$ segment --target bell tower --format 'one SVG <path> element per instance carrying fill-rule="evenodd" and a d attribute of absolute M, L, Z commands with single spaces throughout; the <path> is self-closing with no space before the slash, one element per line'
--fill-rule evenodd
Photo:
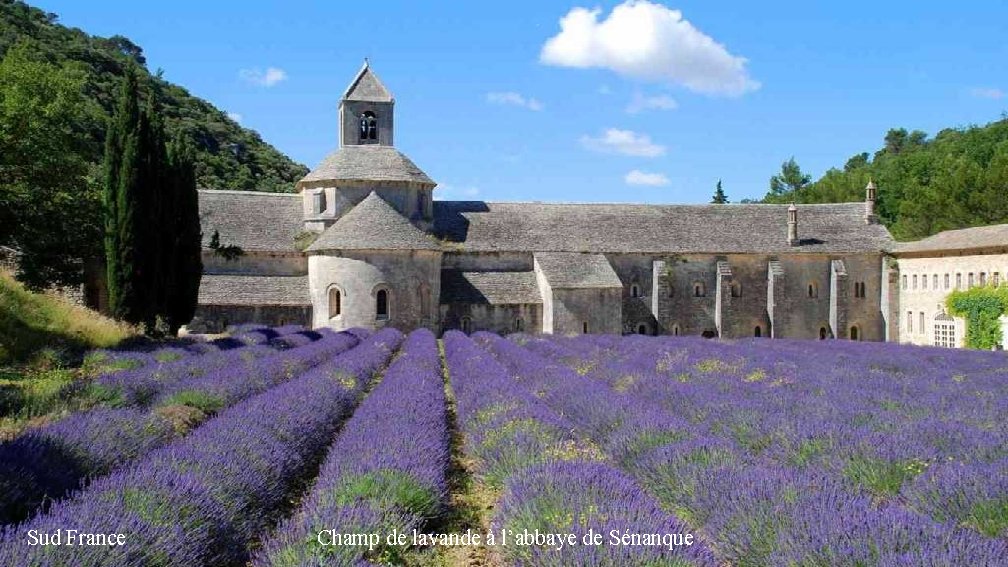
<path fill-rule="evenodd" d="M 359 145 L 393 146 L 394 98 L 370 67 L 366 58 L 364 64 L 345 92 L 339 103 L 340 131 L 340 147 Z"/>

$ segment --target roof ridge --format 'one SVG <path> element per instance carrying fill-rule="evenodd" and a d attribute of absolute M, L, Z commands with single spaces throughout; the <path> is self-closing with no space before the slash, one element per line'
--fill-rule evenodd
<path fill-rule="evenodd" d="M 241 195 L 274 196 L 302 198 L 299 193 L 258 191 L 248 190 L 218 189 L 204 188 L 198 188 L 197 191 L 201 193 L 210 194 Z"/>
<path fill-rule="evenodd" d="M 723 204 L 701 203 L 645 203 L 600 201 L 596 202 L 570 201 L 497 201 L 475 200 L 450 200 L 436 199 L 434 203 L 483 203 L 493 205 L 537 205 L 560 206 L 628 206 L 651 207 L 685 207 L 725 209 L 729 208 L 772 207 L 790 207 L 790 203 L 785 204 L 773 203 L 739 203 Z M 795 204 L 798 208 L 809 207 L 820 207 L 851 206 L 864 207 L 864 202 L 853 201 L 855 202 Z"/>

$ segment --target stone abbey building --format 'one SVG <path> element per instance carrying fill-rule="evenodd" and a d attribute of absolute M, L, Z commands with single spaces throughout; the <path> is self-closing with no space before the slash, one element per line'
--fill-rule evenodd
<path fill-rule="evenodd" d="M 893 340 L 898 332 L 899 276 L 890 268 L 887 252 L 895 243 L 874 215 L 875 187 L 869 183 L 865 202 L 815 205 L 678 205 L 517 203 L 433 200 L 436 183 L 394 146 L 394 98 L 366 63 L 340 100 L 339 147 L 297 184 L 297 195 L 209 190 L 199 192 L 205 243 L 215 231 L 223 244 L 240 246 L 245 254 L 229 262 L 206 249 L 197 317 L 190 328 L 212 330 L 237 322 L 295 323 L 336 328 L 393 326 L 405 330 L 423 327 L 439 332 L 450 329 L 543 333 L 634 333 L 738 337 L 847 338 L 857 340 Z"/>

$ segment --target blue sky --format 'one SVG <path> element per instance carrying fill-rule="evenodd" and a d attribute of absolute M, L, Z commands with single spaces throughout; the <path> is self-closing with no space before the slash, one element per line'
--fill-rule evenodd
<path fill-rule="evenodd" d="M 858 152 L 877 150 L 887 129 L 899 126 L 934 133 L 945 127 L 988 123 L 1008 109 L 1008 5 L 1001 2 L 732 2 L 686 1 L 665 4 L 566 1 L 421 3 L 417 2 L 167 2 L 43 0 L 34 4 L 60 16 L 60 22 L 100 36 L 123 34 L 144 48 L 150 69 L 163 68 L 166 77 L 229 112 L 283 152 L 311 167 L 336 147 L 336 102 L 366 56 L 396 98 L 396 145 L 441 185 L 435 196 L 448 199 L 696 203 L 708 201 L 718 177 L 732 200 L 762 196 L 781 162 L 792 156 L 814 177 Z"/>

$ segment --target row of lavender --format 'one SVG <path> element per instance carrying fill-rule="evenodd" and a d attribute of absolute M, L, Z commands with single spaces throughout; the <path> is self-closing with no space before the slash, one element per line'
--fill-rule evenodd
<path fill-rule="evenodd" d="M 18 526 L 5 528 L 0 536 L 0 565 L 69 565 L 161 566 L 242 565 L 249 561 L 250 547 L 279 517 L 306 476 L 310 475 L 335 431 L 354 409 L 371 378 L 386 362 L 403 337 L 398 331 L 387 329 L 368 337 L 360 346 L 278 386 L 231 407 L 184 438 L 159 449 L 97 481 L 69 499 L 56 503 L 48 512 Z M 30 546 L 29 532 L 52 534 L 58 529 L 126 535 L 123 546 Z"/>
<path fill-rule="evenodd" d="M 300 325 L 290 325 L 275 327 L 257 324 L 248 324 L 232 327 L 228 336 L 207 341 L 203 340 L 191 340 L 168 346 L 162 346 L 152 350 L 144 350 L 137 348 L 122 350 L 100 349 L 89 352 L 84 359 L 84 363 L 87 367 L 96 368 L 108 373 L 162 363 L 173 362 L 184 358 L 254 345 L 268 345 L 278 348 L 290 348 L 303 345 L 318 337 Z"/>
<path fill-rule="evenodd" d="M 554 340 L 577 359 L 601 362 L 592 374 L 614 385 L 630 374 L 638 378 L 628 389 L 637 395 L 665 400 L 666 406 L 710 430 L 728 435 L 745 451 L 775 463 L 820 468 L 844 482 L 852 490 L 905 505 L 940 521 L 954 521 L 991 536 L 1008 536 L 1008 475 L 997 473 L 1008 469 L 1008 362 L 1002 353 L 977 352 L 840 343 L 819 344 L 798 341 L 748 342 L 731 346 L 695 341 L 601 338 L 582 340 Z"/>
<path fill-rule="evenodd" d="M 253 565 L 349 565 L 366 560 L 400 564 L 409 546 L 387 545 L 385 537 L 394 530 L 408 534 L 413 528 L 422 529 L 429 520 L 442 514 L 447 492 L 446 476 L 450 456 L 445 392 L 436 340 L 430 331 L 420 330 L 409 335 L 399 355 L 386 371 L 381 381 L 359 407 L 331 447 L 311 490 L 294 515 L 282 523 L 254 560 Z M 329 540 L 317 538 L 322 529 L 342 534 L 355 533 L 375 534 L 382 540 L 377 546 L 322 545 Z"/>
<path fill-rule="evenodd" d="M 936 353 L 878 349 L 878 358 L 847 345 L 829 344 L 795 359 L 796 351 L 811 348 L 805 343 L 780 342 L 781 355 L 773 356 L 776 341 L 732 346 L 690 339 L 518 339 L 525 348 L 489 335 L 480 337 L 522 380 L 596 439 L 653 494 L 713 537 L 718 553 L 735 564 L 765 564 L 997 564 L 1008 556 L 1005 544 L 916 513 L 899 498 L 878 499 L 859 489 L 857 480 L 882 484 L 915 472 L 911 467 L 872 467 L 873 461 L 850 459 L 851 455 L 898 449 L 905 439 L 887 437 L 910 414 L 880 418 L 879 402 L 927 398 L 929 390 L 953 389 L 931 381 L 959 384 L 974 380 L 982 384 L 978 392 L 998 391 L 988 375 L 1004 360 L 982 356 L 949 364 L 948 359 L 921 360 Z M 947 427 L 942 447 L 957 457 L 975 450 L 995 468 L 1003 437 L 994 431 L 992 444 L 970 445 L 968 436 L 951 436 Z M 967 421 L 984 415 L 978 408 L 956 407 L 954 402 L 935 407 L 935 414 Z M 1004 517 L 1004 492 L 990 479 L 1002 505 L 997 513 L 997 499 L 972 510 L 991 510 L 987 517 Z M 858 416 L 869 431 L 838 430 L 839 416 Z M 934 502 L 934 509 L 952 515 L 962 502 Z M 840 475 L 824 462 L 847 460 Z M 980 395 L 978 404 L 997 413 L 997 402 L 985 403 Z M 852 397 L 859 404 L 852 412 L 843 408 Z M 855 391 L 870 388 L 870 395 Z"/>
<path fill-rule="evenodd" d="M 684 522 L 666 512 L 629 477 L 603 461 L 592 443 L 573 434 L 573 422 L 557 414 L 536 396 L 519 385 L 493 357 L 460 332 L 448 332 L 445 337 L 446 362 L 456 398 L 459 428 L 465 437 L 465 452 L 477 460 L 477 476 L 491 488 L 504 489 L 493 518 L 493 531 L 507 530 L 514 533 L 575 533 L 577 544 L 564 550 L 542 545 L 527 546 L 505 545 L 497 549 L 509 564 L 542 566 L 593 565 L 718 565 L 713 555 L 699 536 L 691 534 L 691 545 L 675 545 L 673 538 L 690 533 Z M 659 534 L 658 545 L 613 545 L 609 534 L 614 529 L 620 534 Z M 591 531 L 604 537 L 600 545 L 584 545 L 583 537 Z"/>
<path fill-rule="evenodd" d="M 268 350 L 256 356 L 247 356 L 249 350 L 266 347 L 252 347 L 187 359 L 185 364 L 174 363 L 159 366 L 174 369 L 143 374 L 145 381 L 136 375 L 137 384 L 124 383 L 132 391 L 160 392 L 149 408 L 139 407 L 108 408 L 102 407 L 75 413 L 50 424 L 30 429 L 14 440 L 0 444 L 0 524 L 23 520 L 46 503 L 59 498 L 92 478 L 102 475 L 179 437 L 214 413 L 287 380 L 356 345 L 360 340 L 352 334 L 326 332 L 320 339 L 286 351 Z M 206 363 L 205 374 L 195 376 L 199 359 Z"/>

